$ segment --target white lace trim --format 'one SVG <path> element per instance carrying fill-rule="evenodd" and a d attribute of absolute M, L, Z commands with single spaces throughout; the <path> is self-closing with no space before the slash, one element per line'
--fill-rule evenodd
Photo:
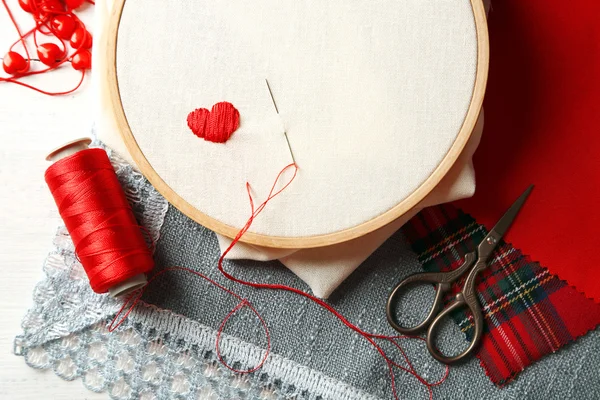
<path fill-rule="evenodd" d="M 258 371 L 259 375 L 268 377 L 267 381 L 273 385 L 280 381 L 283 392 L 287 395 L 300 396 L 304 394 L 302 398 L 317 399 L 377 400 L 377 398 L 352 386 L 276 354 L 271 353 L 262 368 Z M 182 316 L 147 305 L 135 309 L 129 316 L 127 324 L 133 327 L 144 337 L 149 340 L 157 340 L 168 335 L 168 342 L 180 351 L 188 352 L 194 348 L 203 349 L 202 357 L 216 362 L 217 358 L 214 352 L 217 332 L 211 328 Z M 222 334 L 220 345 L 221 354 L 226 358 L 229 365 L 235 365 L 237 369 L 243 370 L 250 369 L 257 365 L 265 355 L 265 349 L 226 334 Z M 219 364 L 218 369 L 228 371 Z"/>

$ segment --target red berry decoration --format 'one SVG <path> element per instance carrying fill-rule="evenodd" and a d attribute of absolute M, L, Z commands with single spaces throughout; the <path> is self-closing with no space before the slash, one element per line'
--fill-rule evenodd
<path fill-rule="evenodd" d="M 31 2 L 34 0 L 19 0 L 18 2 L 21 8 L 26 12 L 31 13 L 32 11 Z"/>
<path fill-rule="evenodd" d="M 51 23 L 51 27 L 58 37 L 64 40 L 69 40 L 73 34 L 74 31 L 77 25 L 71 16 L 63 14 L 58 14 L 52 18 Z"/>
<path fill-rule="evenodd" d="M 73 56 L 72 61 L 72 67 L 76 70 L 86 70 L 91 68 L 91 53 L 87 50 L 82 50 Z"/>
<path fill-rule="evenodd" d="M 78 27 L 73 33 L 70 40 L 70 44 L 73 49 L 88 49 L 92 47 L 92 35 L 83 27 Z"/>
<path fill-rule="evenodd" d="M 81 7 L 84 2 L 84 0 L 64 0 L 64 2 L 68 10 L 74 10 L 80 7 Z"/>
<path fill-rule="evenodd" d="M 38 46 L 37 49 L 38 56 L 41 62 L 51 67 L 55 65 L 63 59 L 64 53 L 56 44 L 52 43 L 45 43 Z"/>
<path fill-rule="evenodd" d="M 26 60 L 17 52 L 10 51 L 3 57 L 3 68 L 5 72 L 12 75 L 21 74 L 27 72 L 29 66 Z"/>

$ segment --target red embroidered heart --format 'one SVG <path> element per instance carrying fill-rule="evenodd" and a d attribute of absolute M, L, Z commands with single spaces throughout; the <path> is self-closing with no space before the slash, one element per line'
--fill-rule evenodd
<path fill-rule="evenodd" d="M 225 102 L 221 102 L 214 105 L 210 111 L 204 108 L 200 108 L 193 111 L 188 114 L 187 121 L 189 127 L 195 135 L 208 141 L 216 143 L 225 143 L 238 128 L 240 121 L 240 116 L 239 112 L 231 103 Z"/>

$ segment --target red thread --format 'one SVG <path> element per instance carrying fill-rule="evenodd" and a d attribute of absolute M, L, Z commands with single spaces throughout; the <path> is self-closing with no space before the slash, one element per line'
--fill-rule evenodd
<path fill-rule="evenodd" d="M 195 135 L 208 141 L 216 143 L 225 143 L 239 127 L 240 121 L 240 116 L 239 112 L 231 103 L 225 102 L 221 102 L 214 105 L 210 111 L 204 108 L 200 108 L 193 111 L 188 114 L 187 121 L 188 126 Z"/>
<path fill-rule="evenodd" d="M 424 338 L 418 337 L 381 335 L 367 332 L 352 323 L 325 301 L 295 288 L 278 284 L 267 284 L 244 281 L 233 276 L 224 270 L 223 263 L 226 256 L 248 230 L 254 220 L 264 209 L 269 202 L 285 190 L 294 180 L 298 171 L 296 164 L 290 164 L 280 171 L 265 201 L 255 208 L 254 201 L 251 192 L 251 186 L 247 182 L 246 187 L 251 208 L 251 215 L 244 226 L 238 233 L 229 246 L 220 257 L 218 263 L 218 269 L 226 278 L 237 283 L 259 289 L 283 290 L 295 293 L 308 299 L 329 311 L 345 325 L 365 338 L 383 358 L 387 365 L 390 377 L 393 396 L 398 399 L 394 372 L 394 368 L 408 373 L 414 377 L 427 388 L 430 400 L 434 397 L 432 388 L 441 384 L 447 379 L 449 372 L 449 366 L 445 367 L 444 375 L 437 382 L 430 382 L 419 375 L 406 353 L 397 341 L 401 339 L 416 339 L 424 342 Z M 184 267 L 170 267 L 159 272 L 147 283 L 149 284 L 160 275 L 169 271 L 185 271 L 200 277 L 241 301 L 236 307 L 230 311 L 219 326 L 216 339 L 216 350 L 219 361 L 231 371 L 239 373 L 249 373 L 258 370 L 265 362 L 270 352 L 271 342 L 269 330 L 264 320 L 258 311 L 251 305 L 249 301 L 200 273 Z M 259 320 L 265 331 L 267 342 L 267 348 L 264 356 L 256 367 L 248 370 L 239 370 L 232 367 L 225 362 L 222 357 L 219 344 L 226 322 L 238 311 L 245 306 L 250 308 Z M 138 302 L 148 285 L 130 296 L 109 325 L 109 330 L 113 331 L 122 324 Z M 376 340 L 383 340 L 392 344 L 401 354 L 406 366 L 401 365 L 391 359 Z M 278 183 L 286 171 L 294 167 L 293 176 L 281 188 L 277 190 Z"/>
<path fill-rule="evenodd" d="M 241 373 L 249 373 L 254 372 L 261 368 L 266 361 L 270 352 L 271 344 L 270 332 L 266 323 L 260 314 L 250 302 L 236 293 L 201 273 L 185 267 L 174 266 L 166 268 L 158 272 L 149 280 L 147 285 L 130 295 L 119 310 L 107 328 L 112 332 L 118 328 L 127 318 L 135 306 L 140 300 L 147 287 L 156 279 L 164 273 L 175 271 L 184 271 L 195 275 L 207 281 L 240 301 L 237 306 L 232 309 L 222 321 L 217 332 L 216 341 L 216 349 L 218 360 L 227 368 L 234 372 Z M 224 328 L 228 320 L 243 307 L 248 307 L 259 320 L 264 329 L 267 342 L 267 348 L 264 356 L 256 366 L 247 370 L 239 370 L 232 367 L 226 363 L 221 354 L 219 345 Z"/>
<path fill-rule="evenodd" d="M 24 77 L 45 73 L 56 69 L 65 63 L 71 62 L 86 45 L 91 43 L 91 35 L 84 36 L 87 40 L 82 41 L 81 45 L 73 48 L 73 52 L 67 56 L 67 48 L 63 38 L 69 30 L 62 24 L 56 25 L 56 18 L 72 21 L 76 26 L 85 30 L 85 25 L 72 11 L 70 7 L 65 8 L 59 0 L 32 0 L 20 2 L 24 10 L 32 14 L 35 26 L 23 34 L 6 0 L 1 0 L 19 37 L 9 48 L 9 52 L 13 50 L 16 45 L 20 43 L 25 51 L 26 66 L 17 70 L 5 66 L 4 70 L 14 76 L 8 78 L 0 77 L 0 82 L 13 83 L 50 96 L 68 94 L 77 90 L 83 82 L 85 75 L 85 71 L 81 69 L 81 77 L 78 83 L 71 89 L 63 91 L 52 92 L 41 89 L 22 81 Z M 31 72 L 31 63 L 32 59 L 26 41 L 27 37 L 32 36 L 35 46 L 39 49 L 37 33 L 47 36 L 52 36 L 62 50 L 62 56 L 53 63 L 47 60 L 49 67 Z M 78 62 L 78 69 L 90 64 Z M 42 47 L 53 43 L 42 43 Z"/>
<path fill-rule="evenodd" d="M 134 276 L 151 271 L 154 265 L 152 255 L 105 151 L 101 149 L 88 149 L 76 153 L 57 162 L 48 168 L 45 174 L 45 178 L 75 246 L 75 251 L 89 278 L 92 289 L 98 293 L 104 293 L 116 284 Z"/>
<path fill-rule="evenodd" d="M 226 278 L 237 283 L 259 289 L 282 290 L 295 293 L 308 299 L 330 312 L 345 325 L 365 338 L 379 353 L 383 357 L 387 364 L 391 381 L 392 391 L 395 399 L 398 399 L 394 375 L 394 367 L 395 367 L 412 375 L 421 383 L 428 388 L 429 398 L 432 399 L 433 395 L 432 387 L 438 386 L 445 381 L 449 373 L 449 367 L 446 365 L 444 375 L 438 382 L 429 382 L 420 376 L 417 372 L 404 351 L 397 341 L 398 339 L 411 338 L 424 341 L 422 337 L 396 336 L 380 335 L 366 332 L 350 322 L 341 314 L 330 305 L 323 300 L 293 287 L 279 284 L 268 284 L 245 281 L 235 277 L 224 270 L 223 263 L 226 256 L 248 230 L 254 220 L 264 209 L 269 202 L 289 186 L 296 177 L 298 170 L 297 164 L 290 164 L 281 171 L 277 177 L 274 184 L 269 193 L 266 200 L 255 209 L 250 184 L 246 184 L 247 191 L 251 208 L 251 215 L 244 226 L 238 233 L 229 246 L 223 253 L 218 262 L 218 269 Z M 399 350 L 408 366 L 406 367 L 400 365 L 389 358 L 386 353 L 375 341 L 375 339 L 386 340 Z M 287 169 L 294 167 L 294 173 L 290 180 L 279 190 L 275 192 L 276 187 L 279 180 Z"/>

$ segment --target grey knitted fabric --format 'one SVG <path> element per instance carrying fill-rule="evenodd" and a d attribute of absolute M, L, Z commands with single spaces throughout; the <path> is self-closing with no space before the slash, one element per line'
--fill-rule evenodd
<path fill-rule="evenodd" d="M 295 294 L 278 291 L 259 290 L 230 284 L 216 269 L 219 252 L 215 235 L 171 208 L 165 219 L 156 256 L 159 266 L 180 265 L 195 269 L 226 285 L 251 301 L 269 324 L 273 343 L 273 353 L 320 372 L 378 398 L 391 398 L 390 382 L 385 364 L 379 355 L 362 337 L 351 331 L 326 311 Z M 594 392 L 590 391 L 590 383 L 600 390 L 600 344 L 598 332 L 593 332 L 581 341 L 531 367 L 514 382 L 502 389 L 495 387 L 484 374 L 476 359 L 453 368 L 449 380 L 434 391 L 437 398 L 480 398 L 485 392 L 485 397 L 502 398 L 595 398 Z M 329 299 L 329 303 L 366 331 L 394 335 L 385 318 L 385 302 L 393 284 L 402 277 L 422 269 L 400 231 L 374 253 Z M 166 308 L 206 325 L 216 327 L 236 302 L 197 278 L 176 274 L 161 277 L 148 291 L 145 300 L 162 308 Z M 251 281 L 288 284 L 309 291 L 308 287 L 278 262 L 226 261 L 225 268 L 235 276 Z M 262 329 L 249 312 L 228 322 L 226 332 L 243 340 L 258 344 L 264 343 Z M 408 340 L 403 342 L 419 372 L 431 380 L 440 375 L 443 369 L 428 354 L 419 342 Z M 411 294 L 410 303 L 404 303 L 399 311 L 416 319 L 430 303 L 434 290 L 422 290 Z M 397 373 L 400 398 L 426 398 L 426 390 L 410 375 Z M 455 350 L 464 347 L 464 337 L 454 325 L 447 324 L 442 348 Z"/>
<path fill-rule="evenodd" d="M 112 399 L 269 399 L 278 398 L 317 399 L 391 399 L 392 394 L 386 365 L 377 352 L 362 338 L 315 304 L 292 293 L 248 288 L 226 281 L 216 269 L 219 252 L 215 235 L 167 205 L 143 177 L 118 160 L 115 166 L 140 222 L 148 228 L 156 243 L 156 271 L 169 266 L 183 266 L 202 272 L 250 300 L 268 324 L 272 338 L 272 352 L 262 369 L 247 376 L 234 375 L 218 362 L 215 352 L 216 330 L 225 316 L 237 303 L 232 297 L 191 274 L 183 272 L 167 272 L 148 287 L 143 299 L 117 332 L 110 333 L 105 327 L 120 307 L 120 302 L 91 292 L 64 227 L 58 230 L 52 251 L 43 266 L 47 276 L 34 290 L 34 306 L 23 321 L 23 334 L 15 340 L 15 350 L 31 367 L 53 369 L 58 376 L 68 380 L 80 378 L 90 390 L 108 393 Z M 529 367 L 513 382 L 501 389 L 492 384 L 475 359 L 453 368 L 447 381 L 433 390 L 435 399 L 595 399 L 600 388 L 600 332 L 594 331 L 573 344 Z M 401 278 L 422 268 L 401 234 L 397 233 L 369 258 L 327 301 L 361 329 L 376 333 L 393 334 L 385 319 L 385 301 L 391 287 Z M 253 315 L 244 309 L 227 323 L 220 348 L 228 362 L 240 369 L 251 368 L 265 353 L 264 333 Z M 309 291 L 308 287 L 278 262 L 228 261 L 224 267 L 236 277 L 260 282 L 281 283 Z M 421 375 L 435 381 L 444 369 L 428 355 L 421 342 L 405 339 L 402 344 Z M 433 294 L 431 287 L 411 292 L 410 300 L 401 304 L 399 312 L 415 320 L 426 308 Z M 427 399 L 427 391 L 414 377 L 400 371 L 396 375 L 399 398 L 404 399 Z M 448 323 L 442 337 L 444 349 L 455 351 L 465 345 L 463 336 L 452 323 Z M 400 362 L 402 358 L 388 346 L 384 347 Z"/>

